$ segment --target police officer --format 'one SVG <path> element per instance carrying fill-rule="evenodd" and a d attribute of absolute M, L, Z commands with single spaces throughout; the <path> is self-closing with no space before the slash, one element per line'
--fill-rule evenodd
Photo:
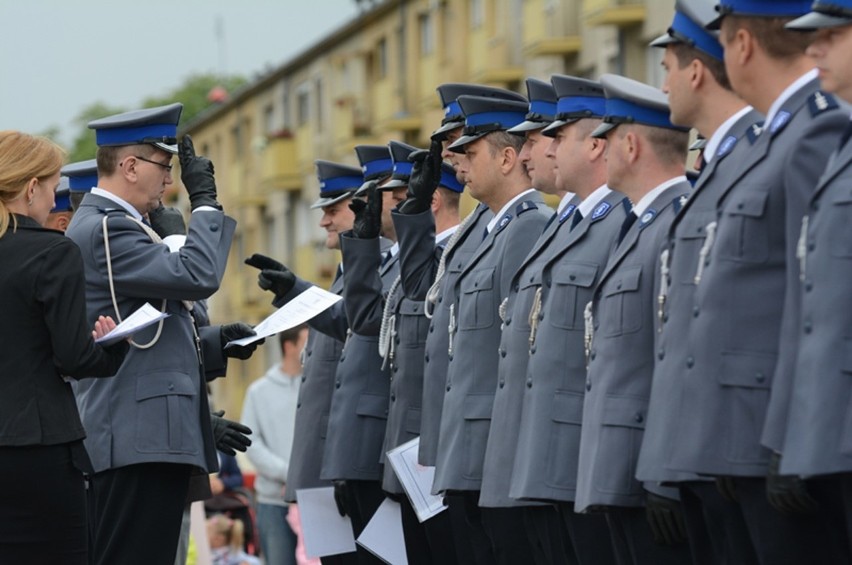
<path fill-rule="evenodd" d="M 304 366 L 297 404 L 293 443 L 286 483 L 285 500 L 292 503 L 297 502 L 297 492 L 301 489 L 327 486 L 331 482 L 320 478 L 332 392 L 339 360 L 348 329 L 348 323 L 342 302 L 338 302 L 308 322 L 311 329 L 304 353 Z M 316 166 L 320 190 L 319 198 L 310 206 L 323 212 L 319 224 L 327 233 L 325 245 L 328 249 L 340 249 L 339 234 L 351 229 L 355 217 L 348 205 L 354 192 L 361 186 L 363 179 L 361 171 L 354 167 L 317 159 Z M 273 303 L 277 307 L 282 306 L 313 285 L 299 278 L 278 262 L 255 253 L 244 262 L 261 270 L 258 279 L 259 286 L 276 294 Z M 358 562 L 355 553 L 322 557 L 323 564 L 340 565 Z M 344 285 L 344 272 L 341 264 L 337 269 L 330 291 L 341 295 Z"/>
<path fill-rule="evenodd" d="M 556 120 L 541 132 L 551 141 L 546 154 L 553 162 L 557 187 L 576 194 L 581 203 L 573 213 L 567 214 L 564 199 L 551 223 L 571 230 L 540 268 L 540 273 L 533 272 L 533 280 L 521 279 L 522 284 L 540 289 L 540 311 L 538 316 L 513 316 L 506 323 L 507 329 L 531 319 L 537 328 L 528 345 L 529 358 L 522 390 L 522 407 L 509 495 L 516 499 L 552 501 L 557 507 L 570 550 L 564 562 L 603 565 L 615 563 L 605 518 L 599 514 L 576 514 L 574 507 L 583 399 L 586 377 L 583 310 L 605 265 L 617 233 L 626 215 L 625 196 L 606 187 L 605 141 L 588 135 L 599 125 L 605 111 L 604 91 L 600 83 L 572 76 L 554 75 L 551 81 L 558 97 Z"/>
<path fill-rule="evenodd" d="M 65 165 L 62 169 L 62 174 L 68 178 L 70 194 L 69 196 L 72 209 L 76 210 L 79 206 L 85 194 L 98 184 L 96 159 L 90 159 Z"/>
<path fill-rule="evenodd" d="M 454 286 L 455 301 L 450 306 L 449 364 L 439 438 L 437 463 L 433 488 L 435 492 L 458 491 L 462 493 L 468 522 L 482 524 L 490 542 L 492 563 L 515 563 L 529 555 L 529 545 L 522 528 L 520 511 L 509 508 L 477 508 L 484 457 L 497 381 L 496 374 L 498 358 L 496 354 L 501 332 L 500 303 L 509 291 L 511 279 L 541 232 L 550 214 L 539 194 L 529 186 L 529 178 L 519 158 L 523 138 L 505 131 L 524 121 L 527 103 L 472 96 L 460 96 L 458 102 L 465 115 L 465 134 L 448 147 L 452 150 L 465 153 L 459 169 L 465 179 L 471 195 L 492 210 L 494 216 L 480 235 L 481 242 L 473 256 L 462 269 Z M 486 547 L 480 547 L 478 555 L 488 555 Z"/>
<path fill-rule="evenodd" d="M 807 11 L 809 2 L 725 0 L 718 9 L 721 14 L 712 27 L 720 26 L 720 41 L 725 50 L 725 66 L 734 91 L 767 118 L 759 138 L 742 157 L 726 159 L 725 167 L 736 169 L 718 195 L 716 228 L 698 261 L 703 267 L 691 304 L 693 318 L 686 334 L 680 336 L 678 347 L 684 348 L 681 403 L 671 428 L 678 431 L 665 465 L 671 468 L 719 477 L 717 484 L 738 503 L 760 562 L 834 560 L 838 554 L 829 537 L 831 526 L 818 516 L 780 512 L 768 504 L 767 490 L 791 502 L 797 497 L 789 482 L 796 477 L 782 478 L 777 473 L 778 456 L 760 442 L 780 452 L 782 439 L 772 422 L 776 416 L 767 410 L 770 394 L 787 396 L 787 372 L 794 370 L 797 338 L 799 282 L 796 253 L 805 206 L 849 117 L 832 96 L 818 90 L 817 71 L 804 52 L 809 38 L 783 28 L 785 22 Z"/>
<path fill-rule="evenodd" d="M 218 203 L 212 165 L 206 158 L 196 156 L 190 138 L 183 139 L 180 150 L 182 177 L 193 211 L 183 252 L 173 254 L 141 220 L 157 206 L 167 185 L 172 183 L 170 160 L 178 151 L 175 136 L 182 105 L 176 104 L 94 120 L 88 125 L 96 131 L 99 186 L 85 196 L 66 233 L 82 249 L 86 272 L 89 317 L 113 311 L 120 320 L 148 301 L 171 315 L 152 327 L 138 332 L 122 368 L 114 379 L 93 379 L 78 384 L 75 391 L 87 434 L 86 444 L 95 468 L 89 488 L 94 563 L 173 563 L 190 476 L 195 468 L 215 472 L 217 464 L 202 366 L 204 348 L 220 350 L 229 338 L 218 327 L 195 328 L 189 301 L 207 298 L 219 287 L 236 222 L 223 214 Z"/>
<path fill-rule="evenodd" d="M 652 391 L 642 448 L 637 469 L 637 478 L 644 481 L 676 483 L 679 487 L 694 560 L 698 563 L 756 563 L 756 557 L 739 509 L 719 493 L 714 483 L 695 474 L 671 470 L 664 464 L 676 436 L 675 420 L 680 396 L 686 351 L 676 346 L 693 321 L 692 295 L 703 270 L 701 249 L 714 236 L 717 200 L 737 173 L 736 163 L 749 153 L 756 138 L 754 127 L 763 118 L 732 91 L 724 66 L 722 48 L 715 33 L 703 27 L 715 17 L 714 0 L 678 0 L 673 22 L 667 33 L 652 42 L 652 46 L 665 49 L 662 65 L 667 72 L 662 90 L 668 94 L 672 123 L 696 128 L 704 141 L 702 169 L 690 198 L 682 206 L 669 231 L 660 264 L 661 289 L 658 298 L 656 352 Z"/>
<path fill-rule="evenodd" d="M 852 499 L 850 495 L 850 446 L 848 365 L 845 354 L 849 349 L 848 281 L 850 266 L 849 240 L 848 191 L 852 177 L 852 144 L 847 142 L 852 128 L 848 125 L 806 207 L 799 257 L 799 270 L 802 286 L 798 352 L 791 396 L 785 411 L 780 473 L 810 477 L 807 489 L 834 524 L 845 525 L 845 538 L 848 548 L 852 539 Z M 813 3 L 812 12 L 788 24 L 787 29 L 810 31 L 816 30 L 815 38 L 806 53 L 814 59 L 820 71 L 821 88 L 846 102 L 852 102 L 852 69 L 848 55 L 848 46 L 852 37 L 852 1 L 830 1 Z"/>
<path fill-rule="evenodd" d="M 44 226 L 45 228 L 52 229 L 63 232 L 65 231 L 73 215 L 73 210 L 70 199 L 69 180 L 67 176 L 62 175 L 60 178 L 60 183 L 55 192 L 55 206 L 51 209 Z"/>
<path fill-rule="evenodd" d="M 651 307 L 659 281 L 659 248 L 676 213 L 675 205 L 691 188 L 684 174 L 689 132 L 670 123 L 667 97 L 657 89 L 620 76 L 604 75 L 601 79 L 606 95 L 606 116 L 592 136 L 606 136 L 607 183 L 627 195 L 634 207 L 621 226 L 615 247 L 595 289 L 592 302 L 587 308 L 588 371 L 582 423 L 575 508 L 578 513 L 605 509 L 618 563 L 684 563 L 690 561 L 676 490 L 635 480 L 634 474 L 647 414 L 653 367 L 654 311 Z"/>
<path fill-rule="evenodd" d="M 557 96 L 551 83 L 529 78 L 526 82 L 529 101 L 529 108 L 524 121 L 507 131 L 526 138 L 518 157 L 529 175 L 532 185 L 540 192 L 560 197 L 560 208 L 549 220 L 546 228 L 519 267 L 512 281 L 503 309 L 506 322 L 514 319 L 514 324 L 506 324 L 501 336 L 498 364 L 498 382 L 485 454 L 479 506 L 491 508 L 511 508 L 521 518 L 517 526 L 524 526 L 535 563 L 564 563 L 567 559 L 567 550 L 560 522 L 554 506 L 512 499 L 508 494 L 515 454 L 527 363 L 530 353 L 530 328 L 532 316 L 536 316 L 541 303 L 540 283 L 534 282 L 544 262 L 564 244 L 571 226 L 569 219 L 579 200 L 573 193 L 556 185 L 553 161 L 545 155 L 551 139 L 542 135 L 541 131 L 552 122 L 556 111 Z"/>

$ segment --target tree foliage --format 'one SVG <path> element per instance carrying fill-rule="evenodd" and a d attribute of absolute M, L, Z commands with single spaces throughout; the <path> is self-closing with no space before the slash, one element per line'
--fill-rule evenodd
<path fill-rule="evenodd" d="M 175 102 L 182 102 L 184 106 L 180 122 L 184 124 L 191 121 L 215 103 L 208 100 L 208 94 L 215 86 L 221 86 L 231 94 L 247 82 L 245 78 L 240 76 L 221 76 L 211 73 L 190 75 L 181 84 L 161 96 L 150 96 L 144 99 L 139 108 L 155 107 Z M 128 108 L 112 106 L 101 101 L 97 101 L 84 108 L 74 120 L 74 125 L 78 132 L 71 143 L 68 157 L 69 163 L 94 158 L 97 147 L 93 130 L 88 129 L 87 124 L 92 120 L 127 111 Z"/>

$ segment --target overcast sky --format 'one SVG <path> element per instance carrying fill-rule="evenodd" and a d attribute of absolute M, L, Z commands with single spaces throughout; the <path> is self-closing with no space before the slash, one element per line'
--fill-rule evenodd
<path fill-rule="evenodd" d="M 193 73 L 222 72 L 252 77 L 255 73 L 280 65 L 354 17 L 358 11 L 353 0 L 0 0 L 0 129 L 16 129 L 37 134 L 54 125 L 62 129 L 61 141 L 68 142 L 76 134 L 71 122 L 82 109 L 97 101 L 130 109 L 147 97 L 163 95 L 180 84 L 183 78 Z M 222 21 L 223 41 L 218 40 L 217 20 Z"/>

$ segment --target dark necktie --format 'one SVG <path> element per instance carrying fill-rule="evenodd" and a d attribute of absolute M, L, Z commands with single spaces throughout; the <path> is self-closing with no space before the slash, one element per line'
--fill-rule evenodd
<path fill-rule="evenodd" d="M 618 239 L 618 244 L 620 244 L 625 236 L 628 232 L 637 219 L 637 217 L 635 213 L 631 211 L 627 216 L 622 224 Z"/>
<path fill-rule="evenodd" d="M 572 230 L 582 221 L 583 217 L 583 216 L 579 210 L 579 209 L 573 213 L 571 226 L 570 229 Z"/>
<path fill-rule="evenodd" d="M 383 254 L 382 263 L 381 261 L 381 266 L 384 266 L 392 257 L 391 251 L 389 250 Z"/>

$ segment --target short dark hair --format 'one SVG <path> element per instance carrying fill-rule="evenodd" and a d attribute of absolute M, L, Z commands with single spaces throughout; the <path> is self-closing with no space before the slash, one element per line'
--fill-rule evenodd
<path fill-rule="evenodd" d="M 278 334 L 279 346 L 283 350 L 285 343 L 289 342 L 294 345 L 298 344 L 300 334 L 302 330 L 307 329 L 307 324 L 301 324 L 297 326 L 283 331 Z"/>
<path fill-rule="evenodd" d="M 807 48 L 814 39 L 815 32 L 807 32 L 788 30 L 784 26 L 795 18 L 772 18 L 748 16 L 730 15 L 724 17 L 728 24 L 724 27 L 726 41 L 732 41 L 738 29 L 746 29 L 762 47 L 771 58 L 781 60 L 790 60 L 804 55 Z"/>
<path fill-rule="evenodd" d="M 438 187 L 438 189 L 441 193 L 445 208 L 452 210 L 458 210 L 460 202 L 460 193 L 454 191 L 443 187 Z"/>
<path fill-rule="evenodd" d="M 525 136 L 515 135 L 503 130 L 497 130 L 489 133 L 484 137 L 488 144 L 492 156 L 506 147 L 511 147 L 519 154 L 526 140 Z"/>
<path fill-rule="evenodd" d="M 624 124 L 626 125 L 617 129 L 622 130 L 621 137 L 625 136 L 632 129 L 643 137 L 649 143 L 660 162 L 666 165 L 684 165 L 687 157 L 690 132 L 641 124 Z"/>
<path fill-rule="evenodd" d="M 134 153 L 146 158 L 152 157 L 155 152 L 155 146 L 148 144 L 140 144 L 136 145 L 106 146 L 97 147 L 96 160 L 98 173 L 105 176 L 109 176 L 115 173 L 122 152 L 125 148 L 132 147 Z"/>
<path fill-rule="evenodd" d="M 682 69 L 689 65 L 693 60 L 698 60 L 710 73 L 718 84 L 727 90 L 732 90 L 732 88 L 724 64 L 724 62 L 711 56 L 705 52 L 685 43 L 674 43 L 669 45 L 673 52 L 678 62 L 679 68 Z"/>

